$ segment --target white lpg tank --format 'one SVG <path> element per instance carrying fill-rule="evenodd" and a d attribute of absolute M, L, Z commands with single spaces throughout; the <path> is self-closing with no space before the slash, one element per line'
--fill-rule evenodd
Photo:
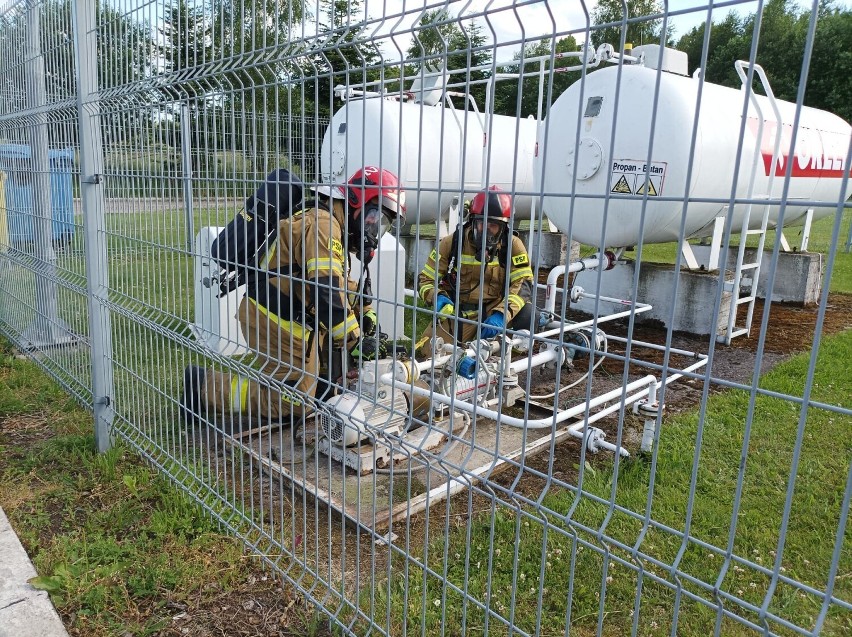
<path fill-rule="evenodd" d="M 685 197 L 689 198 L 683 235 L 687 238 L 711 235 L 714 218 L 723 214 L 732 192 L 740 143 L 744 91 L 704 82 L 698 110 L 700 80 L 686 76 L 686 54 L 669 49 L 660 57 L 658 47 L 644 47 L 655 65 L 657 57 L 665 59 L 655 105 L 656 69 L 632 64 L 620 68 L 610 67 L 589 74 L 583 87 L 578 80 L 561 95 L 549 111 L 542 154 L 536 161 L 536 181 L 547 192 L 542 209 L 561 231 L 568 233 L 573 209 L 573 239 L 598 246 L 605 231 L 604 246 L 616 247 L 679 240 Z M 836 208 L 841 192 L 844 164 L 852 131 L 847 123 L 831 113 L 805 107 L 801 111 L 783 225 L 802 224 L 808 208 L 815 208 L 815 220 Z M 757 97 L 760 110 L 749 104 L 735 193 L 737 199 L 781 198 L 790 153 L 796 105 L 777 100 L 781 118 L 780 147 L 772 170 L 778 123 L 768 97 Z M 747 203 L 735 203 L 731 228 L 738 233 L 748 209 Z M 760 227 L 763 208 L 757 203 L 748 218 L 752 229 Z M 770 209 L 769 228 L 777 226 L 780 207 Z M 643 231 L 640 237 L 640 222 L 646 188 L 648 197 Z M 686 183 L 690 157 L 694 158 L 690 184 Z M 605 195 L 610 194 L 605 230 L 604 224 Z M 697 126 L 694 150 L 691 154 L 693 127 Z M 579 125 L 579 145 L 574 143 Z M 748 192 L 753 173 L 753 192 Z"/>
<path fill-rule="evenodd" d="M 453 198 L 461 192 L 469 199 L 482 189 L 483 168 L 487 168 L 488 184 L 519 192 L 533 192 L 533 159 L 536 142 L 536 120 L 497 116 L 490 117 L 491 144 L 487 146 L 482 117 L 474 112 L 377 97 L 363 99 L 350 99 L 335 113 L 324 135 L 321 151 L 321 170 L 325 183 L 342 183 L 362 165 L 379 165 L 396 173 L 406 188 L 408 219 L 411 223 L 431 223 L 440 218 L 449 208 Z M 519 195 L 515 200 L 516 219 L 529 219 L 532 197 Z M 490 152 L 490 163 L 483 167 L 483 152 Z"/>

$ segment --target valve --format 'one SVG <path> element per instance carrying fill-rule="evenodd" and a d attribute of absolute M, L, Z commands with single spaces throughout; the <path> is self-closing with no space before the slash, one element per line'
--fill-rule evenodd
<path fill-rule="evenodd" d="M 574 286 L 571 290 L 570 297 L 572 303 L 576 303 L 581 299 L 585 292 L 584 288 L 580 286 Z"/>
<path fill-rule="evenodd" d="M 596 454 L 600 451 L 605 448 L 602 443 L 606 440 L 606 435 L 604 431 L 595 427 L 586 428 L 584 435 L 584 442 L 588 451 L 593 454 Z"/>
<path fill-rule="evenodd" d="M 517 341 L 514 341 L 512 347 L 518 354 L 526 354 L 529 352 L 531 345 L 531 336 L 529 330 L 520 330 L 516 336 Z"/>
<path fill-rule="evenodd" d="M 567 351 L 567 362 L 570 366 L 576 358 L 581 358 L 588 357 L 592 349 L 599 354 L 603 354 L 606 344 L 606 335 L 602 330 L 589 327 L 584 327 L 571 332 L 567 335 L 566 340 L 568 342 Z"/>
<path fill-rule="evenodd" d="M 640 449 L 644 453 L 652 453 L 654 442 L 656 435 L 656 425 L 657 419 L 664 406 L 655 398 L 647 398 L 636 401 L 633 405 L 633 414 L 644 416 L 644 423 Z"/>
<path fill-rule="evenodd" d="M 615 52 L 614 48 L 611 44 L 605 43 L 601 43 L 598 47 L 596 51 L 596 58 L 601 61 L 605 61 L 609 60 L 613 57 Z"/>
<path fill-rule="evenodd" d="M 466 379 L 474 379 L 476 376 L 476 360 L 469 356 L 465 356 L 459 360 L 456 368 L 458 375 Z"/>
<path fill-rule="evenodd" d="M 637 415 L 643 415 L 655 419 L 664 408 L 657 400 L 652 402 L 647 399 L 640 399 L 633 404 L 633 413 Z"/>
<path fill-rule="evenodd" d="M 555 368 L 566 365 L 570 367 L 571 361 L 571 356 L 568 348 L 552 343 L 545 343 L 542 347 L 542 351 L 556 351 L 556 360 L 552 363 L 548 363 L 543 366 L 545 368 Z"/>

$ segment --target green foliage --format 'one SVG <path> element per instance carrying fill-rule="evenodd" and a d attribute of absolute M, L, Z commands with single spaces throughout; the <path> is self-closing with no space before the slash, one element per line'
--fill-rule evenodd
<path fill-rule="evenodd" d="M 218 532 L 218 522 L 203 511 L 211 512 L 227 524 L 240 525 L 248 512 L 213 489 L 188 495 L 174 484 L 192 485 L 206 469 L 187 459 L 162 458 L 163 474 L 143 462 L 135 451 L 121 444 L 100 455 L 94 445 L 91 414 L 77 406 L 33 362 L 14 358 L 8 345 L 0 339 L 0 503 L 34 563 L 39 576 L 30 580 L 31 585 L 49 593 L 71 635 L 110 637 L 117 635 L 165 635 L 187 630 L 174 623 L 178 609 L 186 609 L 185 625 L 204 634 L 236 634 L 272 626 L 289 634 L 326 635 L 321 618 L 275 578 L 261 572 L 255 562 L 247 560 L 241 540 Z M 237 617 L 227 606 L 241 607 L 246 600 L 270 599 L 272 607 L 264 606 L 261 614 Z M 148 430 L 130 444 L 151 444 Z M 125 382 L 117 375 L 117 386 Z"/>
<path fill-rule="evenodd" d="M 408 50 L 406 59 L 414 70 L 407 72 L 408 77 L 427 72 L 429 68 L 445 68 L 449 70 L 467 69 L 466 73 L 449 76 L 449 84 L 464 84 L 451 90 L 472 94 L 481 110 L 485 102 L 486 89 L 484 84 L 471 85 L 471 83 L 481 81 L 490 76 L 489 71 L 470 69 L 487 65 L 492 61 L 491 48 L 486 46 L 486 39 L 480 26 L 471 20 L 466 22 L 460 17 L 453 16 L 447 9 L 437 9 L 424 12 L 416 28 L 413 40 Z"/>
<path fill-rule="evenodd" d="M 708 81 L 734 87 L 740 87 L 740 81 L 733 67 L 734 60 L 750 60 L 753 42 L 758 42 L 755 61 L 765 69 L 774 93 L 780 99 L 796 102 L 802 79 L 804 55 L 811 13 L 792 0 L 768 0 L 760 16 L 753 14 L 743 20 L 729 13 L 723 22 L 710 25 L 709 45 L 704 48 L 705 24 L 698 25 L 679 39 L 677 48 L 688 53 L 690 72 L 699 67 L 704 70 L 704 76 Z M 817 21 L 804 101 L 806 105 L 832 112 L 848 121 L 852 119 L 852 85 L 846 80 L 852 68 L 852 10 L 837 8 L 830 2 L 822 2 L 818 8 Z M 755 90 L 764 92 L 756 82 Z"/>
<path fill-rule="evenodd" d="M 663 26 L 663 19 L 649 17 L 663 13 L 663 4 L 657 0 L 626 0 L 626 13 L 624 0 L 600 0 L 592 14 L 594 27 L 591 33 L 592 42 L 596 46 L 605 43 L 610 44 L 618 51 L 622 50 L 622 36 L 626 37 L 624 42 L 635 46 L 659 43 Z M 666 41 L 671 38 L 671 30 L 669 26 Z M 634 22 L 626 22 L 634 18 L 639 18 Z M 626 31 L 622 28 L 622 22 L 626 27 Z M 607 24 L 612 26 L 598 26 Z"/>
<path fill-rule="evenodd" d="M 158 29 L 160 35 L 159 54 L 163 61 L 164 72 L 175 75 L 181 73 L 186 74 L 196 69 L 205 61 L 213 59 L 214 43 L 212 36 L 212 26 L 209 22 L 203 7 L 187 0 L 172 0 L 171 4 L 166 7 L 162 22 Z M 167 97 L 179 90 L 181 94 L 190 96 L 203 95 L 207 89 L 205 84 L 194 82 L 181 81 L 179 85 L 175 84 L 168 89 Z"/>
<path fill-rule="evenodd" d="M 272 168 L 266 165 L 266 159 L 286 149 L 290 133 L 290 121 L 278 113 L 300 113 L 303 100 L 291 101 L 290 89 L 284 88 L 289 70 L 279 59 L 285 59 L 295 52 L 290 42 L 290 27 L 303 16 L 303 4 L 273 0 L 217 0 L 207 3 L 190 0 L 172 0 L 159 26 L 159 55 L 163 62 L 157 87 L 162 99 L 157 127 L 160 138 L 178 150 L 181 144 L 180 121 L 188 112 L 179 110 L 179 103 L 187 105 L 193 137 L 194 169 L 214 155 L 221 167 L 223 151 L 242 151 L 252 159 L 252 179 L 255 171 L 265 174 Z M 210 69 L 214 63 L 225 68 Z M 209 170 L 203 170 L 202 177 L 208 177 Z M 257 63 L 262 51 L 263 63 Z"/>
<path fill-rule="evenodd" d="M 852 121 L 852 83 L 847 80 L 852 74 L 852 10 L 835 8 L 828 6 L 825 11 L 820 13 L 813 50 L 805 100 L 806 104 L 833 112 L 848 122 Z"/>
<path fill-rule="evenodd" d="M 313 67 L 305 74 L 315 76 L 307 81 L 318 114 L 329 115 L 334 111 L 333 88 L 338 85 L 359 87 L 379 79 L 381 74 L 379 67 L 381 56 L 377 47 L 372 41 L 367 31 L 360 0 L 323 0 L 324 19 L 321 23 L 320 37 L 312 48 L 316 50 L 312 55 Z"/>
<path fill-rule="evenodd" d="M 150 76 L 153 65 L 152 55 L 155 48 L 150 25 L 136 14 L 117 9 L 111 2 L 97 2 L 96 10 L 97 81 L 101 89 L 111 89 L 119 85 L 142 81 Z M 48 0 L 37 5 L 40 15 L 40 47 L 43 54 L 47 98 L 51 103 L 75 99 L 77 90 L 75 70 L 77 66 L 72 23 L 74 0 Z M 150 116 L 151 110 L 147 94 L 141 91 L 135 93 L 125 92 L 119 108 L 101 110 L 102 131 L 105 143 L 112 141 L 114 131 L 135 131 L 143 119 Z M 0 58 L 8 69 L 17 66 L 23 68 L 27 45 L 27 12 L 13 10 L 12 5 L 0 15 Z M 47 126 L 51 146 L 77 145 L 77 127 L 64 122 L 60 125 Z M 24 108 L 24 88 L 19 86 L 19 92 L 12 90 L 12 95 L 18 94 L 20 102 L 15 104 L 13 110 Z"/>
<path fill-rule="evenodd" d="M 33 413 L 42 410 L 47 403 L 66 409 L 75 402 L 52 380 L 29 362 L 17 358 L 5 342 L 0 342 L 0 413 L 9 417 Z M 60 410 L 59 419 L 63 423 L 68 419 L 63 417 Z"/>
<path fill-rule="evenodd" d="M 524 66 L 524 77 L 517 80 L 499 82 L 495 97 L 494 111 L 499 114 L 520 117 L 536 116 L 538 112 L 539 84 L 539 63 L 532 63 Z M 547 115 L 548 107 L 572 84 L 580 78 L 580 72 L 564 72 L 550 73 L 551 68 L 557 69 L 577 65 L 577 58 L 556 59 L 552 67 L 549 59 L 545 64 L 545 76 L 542 94 L 542 118 Z M 547 39 L 528 46 L 514 55 L 514 59 L 520 61 L 517 67 L 507 67 L 506 73 L 520 73 L 520 63 L 531 58 L 563 53 L 576 52 L 578 48 L 574 36 L 566 36 L 557 41 L 554 50 L 552 40 Z M 519 91 L 521 95 L 519 106 L 518 101 Z"/>
<path fill-rule="evenodd" d="M 0 501 L 29 551 L 40 575 L 29 582 L 35 587 L 48 592 L 63 616 L 74 618 L 71 626 L 82 634 L 102 635 L 115 634 L 123 628 L 123 617 L 135 615 L 140 605 L 153 605 L 153 611 L 139 630 L 152 631 L 172 614 L 167 605 L 175 592 L 182 597 L 200 592 L 215 571 L 218 582 L 226 587 L 240 576 L 242 550 L 237 540 L 219 536 L 211 519 L 203 515 L 189 497 L 140 462 L 136 456 L 120 445 L 103 454 L 97 453 L 92 436 L 83 432 L 92 426 L 89 415 L 78 409 L 70 409 L 76 420 L 75 433 L 53 436 L 28 451 L 18 450 L 5 456 L 0 482 Z M 6 360 L 0 368 L 19 386 L 41 394 L 45 377 L 31 362 L 11 368 Z M 69 408 L 63 403 L 47 403 L 48 412 Z M 0 418 L 11 416 L 5 404 L 0 404 Z M 38 487 L 21 492 L 29 483 Z"/>
<path fill-rule="evenodd" d="M 735 60 L 748 59 L 750 42 L 742 36 L 745 21 L 732 12 L 728 14 L 722 22 L 711 24 L 708 46 L 704 47 L 705 35 L 705 24 L 699 25 L 680 38 L 677 45 L 678 49 L 688 54 L 690 73 L 699 67 L 704 69 L 704 77 L 709 81 L 729 86 L 739 86 L 740 81 L 733 64 Z"/>

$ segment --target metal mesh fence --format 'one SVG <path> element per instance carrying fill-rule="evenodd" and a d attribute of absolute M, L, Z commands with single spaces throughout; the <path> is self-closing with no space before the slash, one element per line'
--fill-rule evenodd
<path fill-rule="evenodd" d="M 845 4 L 730 3 L 582 2 L 329 2 L 11 0 L 0 6 L 0 332 L 94 412 L 96 441 L 103 450 L 119 439 L 145 457 L 348 634 L 846 634 L 852 631 L 852 552 L 848 522 L 852 483 L 848 360 L 852 350 L 849 185 L 850 117 L 843 43 L 852 42 L 852 13 Z"/>

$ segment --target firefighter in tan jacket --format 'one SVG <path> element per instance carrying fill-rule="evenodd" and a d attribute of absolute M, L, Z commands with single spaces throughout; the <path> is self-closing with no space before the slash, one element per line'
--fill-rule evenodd
<path fill-rule="evenodd" d="M 471 203 L 468 219 L 461 230 L 442 239 L 437 250 L 432 251 L 418 278 L 418 296 L 425 304 L 435 307 L 438 320 L 428 326 L 415 346 L 418 356 L 432 357 L 435 336 L 441 337 L 446 343 L 469 342 L 479 336 L 486 339 L 505 334 L 505 327 L 517 330 L 532 329 L 532 310 L 533 274 L 526 249 L 521 239 L 509 231 L 512 205 L 511 197 L 495 185 L 475 196 Z M 460 236 L 462 245 L 460 255 L 457 248 Z"/>
<path fill-rule="evenodd" d="M 366 268 L 378 245 L 379 238 L 396 217 L 405 218 L 404 193 L 396 176 L 389 171 L 367 166 L 355 173 L 344 187 L 319 186 L 315 189 L 320 199 L 280 222 L 276 239 L 266 254 L 258 285 L 247 292 L 239 307 L 237 316 L 245 339 L 258 360 L 251 375 L 239 375 L 191 366 L 185 369 L 183 407 L 185 416 L 191 420 L 203 417 L 216 425 L 215 412 L 239 417 L 220 419 L 222 426 L 229 429 L 238 426 L 244 431 L 274 422 L 288 422 L 290 417 L 309 413 L 320 379 L 319 342 L 329 339 L 336 347 L 345 348 L 356 361 L 376 359 L 379 341 L 361 331 L 376 332 L 375 312 L 363 311 L 360 322 L 355 310 L 370 304 L 359 300 L 348 277 L 347 251 L 357 257 Z"/>

